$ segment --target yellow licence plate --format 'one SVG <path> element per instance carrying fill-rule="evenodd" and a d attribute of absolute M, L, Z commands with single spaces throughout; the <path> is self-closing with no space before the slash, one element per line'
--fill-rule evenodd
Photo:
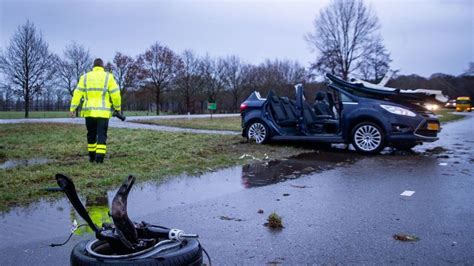
<path fill-rule="evenodd" d="M 427 125 L 428 130 L 434 130 L 438 131 L 439 129 L 439 124 L 435 123 L 428 123 L 428 127 Z"/>

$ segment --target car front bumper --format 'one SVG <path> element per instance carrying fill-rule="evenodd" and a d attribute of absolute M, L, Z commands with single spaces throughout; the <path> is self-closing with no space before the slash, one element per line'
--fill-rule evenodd
<path fill-rule="evenodd" d="M 441 130 L 441 127 L 438 119 L 432 117 L 428 118 L 424 118 L 415 126 L 406 125 L 392 124 L 392 133 L 387 138 L 389 142 L 433 142 L 439 139 L 438 134 Z M 434 126 L 438 129 L 434 130 L 431 126 Z"/>

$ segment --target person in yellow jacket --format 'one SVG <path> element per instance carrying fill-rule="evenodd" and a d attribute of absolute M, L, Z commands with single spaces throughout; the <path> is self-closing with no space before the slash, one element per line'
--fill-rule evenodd
<path fill-rule="evenodd" d="M 89 157 L 89 162 L 103 163 L 106 152 L 106 145 L 108 124 L 113 111 L 121 111 L 121 99 L 120 90 L 114 78 L 113 74 L 105 71 L 103 61 L 98 57 L 94 62 L 92 71 L 81 76 L 73 95 L 70 108 L 71 117 L 74 117 L 76 110 L 82 101 L 81 117 L 85 117 L 85 121 L 87 130 L 87 137 Z"/>

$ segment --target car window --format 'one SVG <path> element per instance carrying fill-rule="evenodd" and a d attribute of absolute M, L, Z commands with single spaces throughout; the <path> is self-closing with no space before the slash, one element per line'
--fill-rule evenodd
<path fill-rule="evenodd" d="M 341 101 L 344 102 L 354 102 L 354 100 L 350 98 L 350 97 L 343 93 L 339 94 L 341 95 Z"/>

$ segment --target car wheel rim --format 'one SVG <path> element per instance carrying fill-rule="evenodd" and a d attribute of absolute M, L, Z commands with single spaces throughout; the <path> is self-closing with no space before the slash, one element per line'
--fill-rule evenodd
<path fill-rule="evenodd" d="M 381 133 L 377 127 L 370 125 L 363 125 L 356 130 L 354 135 L 354 139 L 355 143 L 361 150 L 369 152 L 373 151 L 380 147 L 380 146 L 382 142 L 382 137 Z"/>
<path fill-rule="evenodd" d="M 262 143 L 264 140 L 266 136 L 266 129 L 264 125 L 260 123 L 254 123 L 249 127 L 248 134 L 248 138 L 250 139 L 254 139 L 256 143 Z"/>

